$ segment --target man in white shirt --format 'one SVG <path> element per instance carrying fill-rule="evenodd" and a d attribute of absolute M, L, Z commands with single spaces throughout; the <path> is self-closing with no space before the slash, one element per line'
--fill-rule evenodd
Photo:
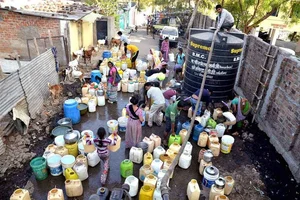
<path fill-rule="evenodd" d="M 226 29 L 228 31 L 233 27 L 234 23 L 234 19 L 231 13 L 229 12 L 220 5 L 217 5 L 216 8 L 216 12 L 220 13 L 219 14 L 217 18 L 218 26 L 217 24 L 217 29 L 222 30 L 222 29 Z"/>
<path fill-rule="evenodd" d="M 123 35 L 123 34 L 120 30 L 117 34 L 119 35 L 121 43 L 120 42 L 120 47 L 121 49 L 121 45 L 125 43 L 130 44 L 130 42 L 127 37 L 128 36 Z"/>
<path fill-rule="evenodd" d="M 150 106 L 148 121 L 148 126 L 151 127 L 152 127 L 153 123 L 153 119 L 154 119 L 157 125 L 160 126 L 162 122 L 162 120 L 159 116 L 161 112 L 164 108 L 165 103 L 165 99 L 161 90 L 157 87 L 153 87 L 151 83 L 147 82 L 145 85 L 145 88 L 147 92 L 147 99 L 148 97 L 146 104 L 148 107 L 149 108 Z M 151 107 L 150 108 L 151 101 L 152 103 Z"/>

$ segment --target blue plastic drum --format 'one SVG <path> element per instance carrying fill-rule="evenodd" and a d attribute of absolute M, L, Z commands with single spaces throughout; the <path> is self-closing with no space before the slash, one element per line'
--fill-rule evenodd
<path fill-rule="evenodd" d="M 102 75 L 100 71 L 101 70 L 93 70 L 91 73 L 91 82 L 97 82 L 95 83 L 99 84 L 102 77 Z M 99 78 L 96 78 L 97 77 Z"/>
<path fill-rule="evenodd" d="M 80 122 L 80 112 L 78 108 L 77 109 L 78 103 L 75 99 L 69 99 L 64 102 L 64 117 L 69 118 L 72 120 L 72 124 L 76 124 Z"/>
<path fill-rule="evenodd" d="M 111 58 L 112 57 L 112 53 L 109 51 L 104 51 L 102 55 L 103 59 L 107 58 Z"/>
<path fill-rule="evenodd" d="M 198 141 L 199 136 L 201 132 L 203 132 L 204 129 L 202 125 L 200 124 L 199 124 L 194 127 L 193 136 L 192 136 L 194 141 Z"/>

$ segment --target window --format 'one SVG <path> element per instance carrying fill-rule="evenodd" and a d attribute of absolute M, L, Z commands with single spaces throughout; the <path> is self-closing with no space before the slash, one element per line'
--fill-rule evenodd
<path fill-rule="evenodd" d="M 279 9 L 277 9 L 270 15 L 273 16 L 278 17 L 279 11 Z"/>

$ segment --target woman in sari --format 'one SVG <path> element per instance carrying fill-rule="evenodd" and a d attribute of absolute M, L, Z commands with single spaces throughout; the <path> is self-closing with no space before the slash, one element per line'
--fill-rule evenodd
<path fill-rule="evenodd" d="M 161 51 L 163 55 L 164 61 L 167 62 L 168 62 L 169 47 L 169 39 L 167 36 L 162 42 L 161 47 Z"/>
<path fill-rule="evenodd" d="M 108 88 L 107 95 L 108 93 L 108 103 L 110 103 L 112 104 L 117 101 L 117 87 L 118 83 L 115 82 L 116 78 L 117 69 L 111 61 L 108 62 L 109 71 Z"/>
<path fill-rule="evenodd" d="M 126 130 L 125 138 L 126 148 L 130 148 L 133 146 L 135 146 L 141 141 L 142 137 L 142 123 L 144 119 L 143 118 L 143 113 L 142 109 L 139 108 L 138 105 L 139 100 L 137 96 L 133 96 L 130 100 L 130 104 L 126 106 L 126 111 L 129 117 L 128 120 Z"/>
<path fill-rule="evenodd" d="M 245 98 L 238 96 L 240 97 L 235 97 L 231 102 L 232 110 L 235 115 L 237 124 L 236 123 L 237 128 L 241 128 L 243 126 L 244 120 L 251 110 L 251 106 L 248 100 Z"/>

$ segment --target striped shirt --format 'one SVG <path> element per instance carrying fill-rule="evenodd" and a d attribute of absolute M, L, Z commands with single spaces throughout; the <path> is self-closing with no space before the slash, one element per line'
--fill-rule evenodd
<path fill-rule="evenodd" d="M 86 139 L 86 143 L 89 145 L 91 145 L 94 141 L 94 143 L 97 148 L 97 152 L 99 156 L 99 157 L 108 155 L 108 148 L 106 148 L 110 145 L 115 145 L 118 138 L 117 135 L 116 135 L 112 141 L 110 138 L 101 139 L 97 138 L 96 138 L 92 140 L 89 138 Z M 102 141 L 102 147 L 100 147 L 100 141 Z"/>

